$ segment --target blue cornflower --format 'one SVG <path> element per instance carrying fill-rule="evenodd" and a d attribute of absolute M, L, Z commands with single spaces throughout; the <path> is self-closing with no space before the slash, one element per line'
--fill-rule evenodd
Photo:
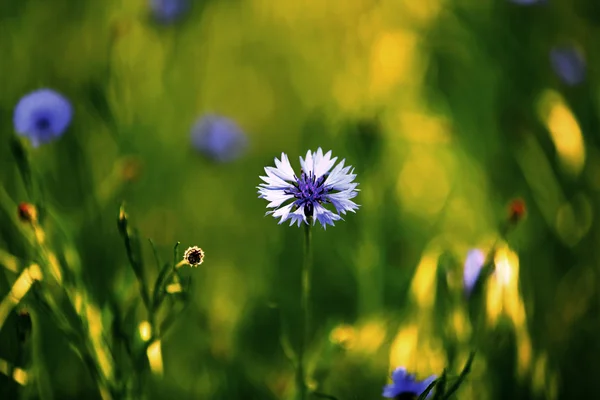
<path fill-rule="evenodd" d="M 305 158 L 300 157 L 301 175 L 297 177 L 291 166 L 286 154 L 282 153 L 281 160 L 275 159 L 275 167 L 265 167 L 266 176 L 259 177 L 266 183 L 261 183 L 258 187 L 259 198 L 263 198 L 269 201 L 268 208 L 274 208 L 266 214 L 271 214 L 276 218 L 280 218 L 280 224 L 290 218 L 290 226 L 296 223 L 299 227 L 302 221 L 309 224 L 312 219 L 313 224 L 318 220 L 325 229 L 327 225 L 334 225 L 334 221 L 341 220 L 340 214 L 344 214 L 348 211 L 354 212 L 359 206 L 351 200 L 356 196 L 358 183 L 353 182 L 356 176 L 351 166 L 344 167 L 345 159 L 332 169 L 338 157 L 331 158 L 331 150 L 324 155 L 321 147 L 314 153 L 308 151 Z M 332 204 L 337 213 L 330 211 L 323 204 Z M 287 205 L 283 204 L 291 200 Z"/>
<path fill-rule="evenodd" d="M 564 83 L 570 86 L 576 86 L 584 80 L 586 71 L 586 65 L 582 53 L 575 48 L 576 47 L 556 47 L 551 50 L 550 55 L 550 60 L 554 71 Z"/>
<path fill-rule="evenodd" d="M 400 400 L 401 399 L 417 399 L 427 388 L 431 384 L 437 379 L 437 376 L 433 375 L 422 381 L 417 381 L 414 374 L 408 374 L 406 368 L 400 367 L 394 370 L 391 375 L 392 383 L 385 386 L 383 390 L 382 397 Z M 433 392 L 432 390 L 429 394 L 430 396 Z"/>
<path fill-rule="evenodd" d="M 238 125 L 233 121 L 227 118 L 215 115 L 207 115 L 200 118 L 193 126 L 191 136 L 192 144 L 195 148 L 214 160 L 221 162 L 226 162 L 231 161 L 241 156 L 248 144 L 247 137 Z"/>
<path fill-rule="evenodd" d="M 464 288 L 468 296 L 471 293 L 480 275 L 486 260 L 486 256 L 480 249 L 474 249 L 469 251 L 464 265 L 463 280 Z"/>
<path fill-rule="evenodd" d="M 32 92 L 21 98 L 14 110 L 13 121 L 16 132 L 22 136 L 28 137 L 34 147 L 51 141 L 59 137 L 66 131 L 72 119 L 73 113 L 73 109 L 69 101 L 62 95 L 50 89 L 41 89 Z"/>
<path fill-rule="evenodd" d="M 159 22 L 166 23 L 172 23 L 178 19 L 188 10 L 189 6 L 189 0 L 150 0 L 150 7 L 154 16 Z"/>

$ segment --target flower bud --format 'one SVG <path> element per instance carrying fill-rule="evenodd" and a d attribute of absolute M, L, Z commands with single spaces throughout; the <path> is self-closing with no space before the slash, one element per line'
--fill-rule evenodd
<path fill-rule="evenodd" d="M 37 222 L 37 210 L 35 206 L 31 203 L 21 202 L 18 207 L 18 214 L 19 218 L 22 222 L 33 223 Z"/>
<path fill-rule="evenodd" d="M 184 261 L 190 265 L 191 266 L 197 267 L 198 265 L 202 264 L 204 257 L 204 253 L 202 249 L 196 246 L 187 249 L 184 254 Z"/>
<path fill-rule="evenodd" d="M 512 223 L 516 223 L 520 221 L 524 218 L 526 211 L 526 205 L 523 199 L 518 198 L 510 202 L 509 209 L 508 221 Z"/>

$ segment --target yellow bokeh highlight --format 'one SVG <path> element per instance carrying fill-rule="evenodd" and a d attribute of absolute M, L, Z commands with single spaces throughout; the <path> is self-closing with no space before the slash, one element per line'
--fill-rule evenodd
<path fill-rule="evenodd" d="M 453 311 L 451 320 L 452 326 L 458 340 L 462 342 L 462 341 L 466 341 L 469 337 L 471 333 L 471 327 L 466 314 L 465 314 L 464 310 L 458 308 Z"/>
<path fill-rule="evenodd" d="M 532 345 L 526 323 L 526 312 L 523 300 L 519 291 L 519 259 L 517 254 L 505 245 L 497 249 L 494 259 L 496 270 L 489 280 L 487 287 L 487 301 L 486 303 L 488 323 L 493 326 L 501 315 L 507 316 L 512 321 L 515 331 L 517 343 L 517 370 L 520 377 L 525 376 L 532 364 Z"/>
<path fill-rule="evenodd" d="M 405 366 L 408 368 L 414 361 L 413 357 L 418 353 L 417 349 L 419 334 L 419 327 L 415 324 L 411 324 L 400 329 L 391 346 L 390 353 L 390 365 L 392 370 L 398 366 Z"/>
<path fill-rule="evenodd" d="M 421 310 L 432 308 L 435 302 L 436 294 L 436 277 L 438 257 L 438 253 L 428 253 L 423 256 L 418 266 L 412 281 L 410 288 L 411 297 L 413 298 Z"/>
<path fill-rule="evenodd" d="M 167 285 L 165 289 L 167 293 L 171 294 L 178 293 L 182 292 L 183 288 L 182 288 L 181 284 L 176 282 L 177 283 L 172 283 L 168 285 Z"/>
<path fill-rule="evenodd" d="M 331 342 L 346 348 L 350 349 L 355 345 L 356 339 L 356 331 L 351 325 L 343 324 L 334 328 L 330 333 L 329 338 Z"/>
<path fill-rule="evenodd" d="M 29 377 L 27 372 L 23 369 L 18 367 L 14 367 L 7 361 L 3 359 L 0 359 L 0 372 L 8 377 L 12 376 L 13 380 L 19 384 L 25 386 L 28 382 Z"/>
<path fill-rule="evenodd" d="M 397 121 L 393 121 L 394 125 L 397 125 L 397 129 L 401 132 L 403 137 L 413 143 L 432 144 L 448 144 L 451 140 L 451 129 L 450 121 L 442 117 L 432 115 L 422 112 L 414 112 L 404 111 L 397 114 Z"/>
<path fill-rule="evenodd" d="M 104 340 L 104 331 L 101 311 L 94 305 L 88 302 L 85 306 L 86 315 L 89 333 L 93 348 L 96 354 L 96 358 L 104 376 L 109 379 L 113 376 L 113 367 L 110 352 Z"/>
<path fill-rule="evenodd" d="M 10 271 L 14 273 L 18 273 L 19 271 L 19 263 L 18 259 L 14 256 L 1 249 L 0 250 L 0 265 L 1 265 Z"/>
<path fill-rule="evenodd" d="M 369 354 L 372 354 L 378 350 L 384 342 L 386 335 L 386 330 L 384 325 L 378 321 L 369 321 L 359 328 L 356 335 L 356 340 L 354 348 L 359 351 Z"/>
<path fill-rule="evenodd" d="M 72 300 L 75 311 L 76 309 L 77 314 L 81 314 L 83 309 L 84 300 L 82 294 L 79 292 L 74 292 L 72 295 Z"/>
<path fill-rule="evenodd" d="M 35 281 L 42 280 L 42 273 L 40 267 L 36 264 L 32 264 L 22 272 L 14 283 L 10 291 L 0 304 L 0 328 L 2 327 L 8 316 L 14 308 L 22 299 L 27 293 Z"/>
<path fill-rule="evenodd" d="M 20 368 L 14 368 L 12 377 L 15 381 L 16 382 L 22 385 L 26 385 L 28 381 L 28 373 L 24 370 Z"/>
<path fill-rule="evenodd" d="M 373 96 L 378 96 L 386 94 L 397 85 L 409 82 L 415 79 L 415 72 L 420 64 L 416 63 L 416 53 L 418 46 L 418 38 L 416 34 L 405 30 L 382 32 L 373 44 L 370 63 L 370 91 Z"/>
<path fill-rule="evenodd" d="M 576 118 L 559 93 L 551 90 L 548 90 L 541 95 L 538 107 L 540 115 L 546 125 L 556 149 L 560 160 L 564 168 L 569 172 L 575 175 L 579 174 L 583 168 L 586 158 L 584 141 L 580 126 Z"/>
<path fill-rule="evenodd" d="M 164 371 L 162 355 L 161 344 L 161 340 L 156 340 L 149 345 L 147 349 L 147 355 L 151 371 L 156 375 L 162 376 Z"/>
<path fill-rule="evenodd" d="M 150 340 L 152 336 L 152 328 L 151 324 L 147 321 L 143 321 L 139 324 L 138 328 L 139 334 L 141 339 L 145 342 Z"/>

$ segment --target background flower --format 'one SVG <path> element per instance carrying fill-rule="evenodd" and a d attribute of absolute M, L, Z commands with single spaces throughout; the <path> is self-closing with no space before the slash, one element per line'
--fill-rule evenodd
<path fill-rule="evenodd" d="M 156 19 L 160 22 L 165 23 L 170 23 L 174 22 L 182 17 L 189 8 L 189 0 L 150 0 L 150 5 L 152 13 Z"/>
<path fill-rule="evenodd" d="M 34 147 L 51 141 L 61 136 L 67 129 L 72 119 L 73 111 L 71 104 L 64 96 L 50 89 L 40 89 L 24 96 L 18 103 L 15 108 L 13 118 L 15 130 L 19 135 L 28 137 Z"/>
<path fill-rule="evenodd" d="M 568 85 L 573 86 L 580 84 L 584 80 L 586 67 L 583 55 L 579 50 L 574 47 L 568 46 L 556 47 L 551 50 L 550 55 L 551 64 L 554 71 L 560 79 Z"/>
<path fill-rule="evenodd" d="M 468 252 L 465 262 L 464 266 L 463 277 L 463 282 L 464 288 L 467 294 L 470 294 L 474 287 L 480 274 L 482 268 L 485 262 L 486 256 L 480 249 L 475 249 Z"/>
<path fill-rule="evenodd" d="M 223 162 L 231 161 L 241 156 L 246 149 L 248 144 L 247 137 L 238 125 L 232 120 L 228 118 L 216 115 L 207 115 L 200 118 L 193 127 L 191 138 L 193 147 L 205 154 L 208 157 L 216 161 Z"/>
<path fill-rule="evenodd" d="M 392 383 L 385 386 L 383 390 L 383 397 L 390 398 L 395 398 L 403 394 L 410 394 L 415 396 L 415 398 L 421 395 L 427 388 L 427 387 L 438 378 L 434 375 L 429 377 L 422 381 L 417 381 L 415 375 L 411 374 L 408 374 L 406 368 L 400 367 L 393 371 L 391 376 L 392 380 Z M 434 392 L 431 390 L 430 395 Z"/>

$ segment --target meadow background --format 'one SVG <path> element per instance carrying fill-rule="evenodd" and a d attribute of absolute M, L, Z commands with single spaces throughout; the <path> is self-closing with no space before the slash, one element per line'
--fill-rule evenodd
<path fill-rule="evenodd" d="M 193 279 L 191 304 L 162 341 L 164 378 L 148 377 L 149 399 L 288 399 L 294 392 L 294 372 L 280 345 L 281 315 L 299 316 L 300 268 L 302 261 L 302 230 L 264 216 L 266 203 L 255 194 L 263 168 L 286 151 L 294 168 L 306 150 L 322 147 L 356 167 L 360 209 L 329 229 L 314 229 L 313 314 L 316 328 L 311 349 L 312 386 L 341 400 L 379 399 L 391 369 L 403 365 L 424 377 L 448 367 L 458 374 L 470 350 L 471 328 L 462 295 L 461 272 L 469 249 L 488 251 L 497 238 L 509 200 L 520 196 L 527 203 L 527 217 L 502 245 L 496 259 L 505 271 L 488 290 L 488 331 L 467 382 L 459 392 L 460 399 L 594 399 L 600 362 L 598 309 L 600 305 L 599 240 L 600 185 L 598 59 L 599 8 L 593 0 L 549 1 L 529 5 L 500 0 L 350 0 L 344 1 L 196 0 L 181 18 L 169 24 L 156 22 L 146 0 L 1 0 L 0 5 L 0 159 L 1 203 L 0 248 L 26 260 L 32 253 L 16 215 L 17 203 L 29 200 L 10 150 L 13 110 L 22 95 L 45 86 L 65 94 L 75 108 L 73 123 L 61 139 L 30 151 L 32 167 L 44 186 L 44 201 L 62 221 L 61 235 L 69 238 L 81 257 L 82 277 L 98 307 L 139 296 L 116 223 L 121 201 L 142 237 L 153 239 L 163 259 L 170 259 L 174 242 L 202 247 L 207 254 L 203 266 L 182 272 Z M 57 329 L 41 313 L 34 318 L 34 352 L 52 399 L 98 398 L 88 373 Z M 228 163 L 213 162 L 191 146 L 190 129 L 205 112 L 232 118 L 248 136 L 249 148 L 240 158 Z M 574 83 L 553 65 L 550 53 L 555 46 L 575 46 L 585 57 L 571 66 L 583 77 Z M 13 314 L 0 330 L 0 359 L 15 364 L 17 314 Z M 0 399 L 38 398 L 6 376 L 0 374 Z M 7 271 L 0 278 L 0 296 L 6 296 L 16 276 Z M 151 247 L 143 241 L 147 273 L 156 276 Z M 290 319 L 292 342 L 296 320 Z"/>

